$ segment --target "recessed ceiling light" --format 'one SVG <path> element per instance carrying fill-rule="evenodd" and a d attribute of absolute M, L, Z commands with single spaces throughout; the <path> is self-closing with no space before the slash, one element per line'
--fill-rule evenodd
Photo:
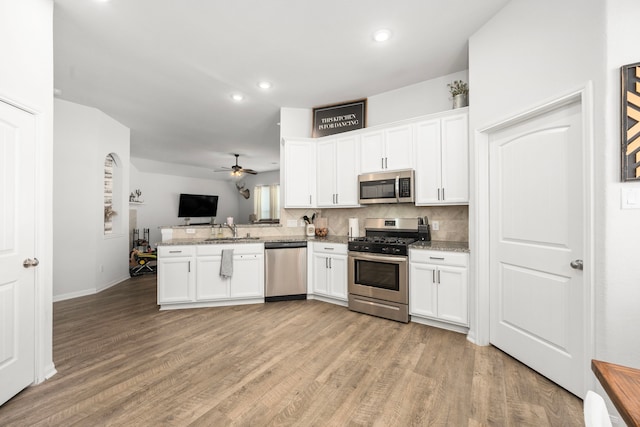
<path fill-rule="evenodd" d="M 272 85 L 270 82 L 266 81 L 260 81 L 258 84 L 258 86 L 262 89 L 269 89 L 273 86 Z"/>
<path fill-rule="evenodd" d="M 388 41 L 391 36 L 391 32 L 386 29 L 382 29 L 377 31 L 373 34 L 373 39 L 377 42 L 381 42 Z"/>
<path fill-rule="evenodd" d="M 232 93 L 231 97 L 234 101 L 238 101 L 238 102 L 243 100 L 244 98 L 245 97 L 241 94 L 237 93 L 233 94 Z"/>

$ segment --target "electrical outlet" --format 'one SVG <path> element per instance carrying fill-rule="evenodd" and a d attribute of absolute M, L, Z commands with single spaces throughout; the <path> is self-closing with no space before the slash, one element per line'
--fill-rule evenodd
<path fill-rule="evenodd" d="M 287 222 L 287 227 L 297 227 L 298 221 L 295 219 L 288 219 Z"/>
<path fill-rule="evenodd" d="M 431 223 L 432 227 L 431 227 L 433 231 L 438 231 L 439 229 L 439 221 L 432 221 Z"/>
<path fill-rule="evenodd" d="M 187 228 L 189 229 L 186 229 L 186 234 L 195 234 L 196 230 L 191 228 Z"/>

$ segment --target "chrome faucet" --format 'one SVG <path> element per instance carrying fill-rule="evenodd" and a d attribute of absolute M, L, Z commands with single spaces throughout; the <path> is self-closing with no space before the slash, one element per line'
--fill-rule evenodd
<path fill-rule="evenodd" d="M 229 227 L 233 232 L 233 237 L 235 238 L 239 237 L 237 235 L 237 225 L 235 223 L 230 225 L 231 224 L 226 223 L 227 227 Z"/>

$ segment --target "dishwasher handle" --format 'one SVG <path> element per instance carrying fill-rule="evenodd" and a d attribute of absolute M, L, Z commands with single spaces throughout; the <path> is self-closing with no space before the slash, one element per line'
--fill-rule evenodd
<path fill-rule="evenodd" d="M 300 248 L 307 247 L 307 241 L 290 241 L 288 242 L 265 242 L 265 249 L 281 249 Z"/>

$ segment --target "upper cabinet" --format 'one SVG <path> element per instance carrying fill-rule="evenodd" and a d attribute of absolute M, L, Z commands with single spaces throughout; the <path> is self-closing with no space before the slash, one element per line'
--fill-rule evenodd
<path fill-rule="evenodd" d="M 413 125 L 403 125 L 368 132 L 364 132 L 361 136 L 361 173 L 385 171 L 387 170 L 410 169 L 414 167 Z"/>
<path fill-rule="evenodd" d="M 448 205 L 467 204 L 469 199 L 468 120 L 468 109 L 458 109 L 390 124 L 315 139 L 305 138 L 286 138 L 283 142 L 282 188 L 285 208 L 323 208 L 358 207 L 358 174 L 370 173 L 408 169 L 415 169 L 415 193 L 416 205 Z"/>
<path fill-rule="evenodd" d="M 316 141 L 310 140 L 301 140 L 288 139 L 283 142 L 284 156 L 283 178 L 284 194 L 284 208 L 308 208 L 316 206 Z"/>
<path fill-rule="evenodd" d="M 359 171 L 359 143 L 360 137 L 356 135 L 341 137 L 323 140 L 317 143 L 317 155 L 316 159 L 317 173 L 316 177 L 317 183 L 317 207 L 353 207 L 358 206 L 358 195 L 357 178 Z"/>
<path fill-rule="evenodd" d="M 463 204 L 468 203 L 469 186 L 468 157 L 468 113 L 463 111 L 415 123 L 416 143 L 416 205 L 440 205 Z"/>

